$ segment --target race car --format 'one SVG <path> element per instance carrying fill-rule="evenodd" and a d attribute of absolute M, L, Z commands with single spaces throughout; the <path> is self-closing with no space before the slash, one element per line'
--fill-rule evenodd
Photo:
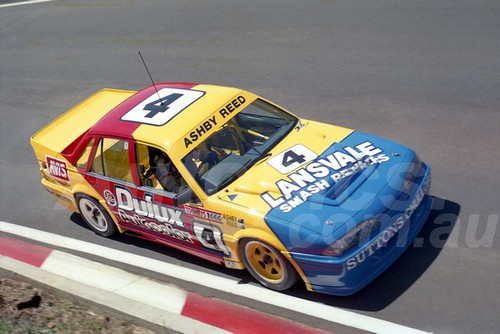
<path fill-rule="evenodd" d="M 169 246 L 233 269 L 246 269 L 262 285 L 275 290 L 287 290 L 300 279 L 310 291 L 338 295 L 353 294 L 371 282 L 397 259 L 413 241 L 427 219 L 432 205 L 430 168 L 411 149 L 386 139 L 345 128 L 300 118 L 266 99 L 241 89 L 194 83 L 156 83 L 138 92 L 112 89 L 101 90 L 65 113 L 32 136 L 31 141 L 43 177 L 42 184 L 62 204 L 81 215 L 90 228 L 97 234 L 108 237 L 118 232 L 127 233 Z"/>

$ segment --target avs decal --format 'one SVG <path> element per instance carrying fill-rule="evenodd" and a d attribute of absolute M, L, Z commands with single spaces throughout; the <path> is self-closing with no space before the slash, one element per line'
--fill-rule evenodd
<path fill-rule="evenodd" d="M 160 126 L 165 124 L 186 108 L 203 96 L 205 93 L 201 91 L 173 88 L 163 88 L 156 92 L 133 108 L 120 118 L 121 120 L 130 122 Z"/>
<path fill-rule="evenodd" d="M 228 248 L 225 244 L 223 240 L 223 234 L 221 230 L 218 226 L 208 225 L 197 221 L 193 221 L 192 224 L 193 233 L 198 240 L 205 248 L 218 252 L 222 253 L 224 256 L 229 257 L 231 256 L 230 252 Z"/>
<path fill-rule="evenodd" d="M 185 205 L 184 209 L 186 213 L 187 214 L 196 217 L 215 222 L 222 224 L 222 214 L 220 213 L 201 208 L 195 207 L 189 205 Z"/>
<path fill-rule="evenodd" d="M 275 183 L 282 195 L 277 198 L 273 197 L 269 192 L 262 193 L 261 198 L 272 208 L 278 208 L 284 213 L 289 212 L 303 203 L 310 197 L 334 185 L 341 180 L 356 173 L 359 170 L 363 170 L 374 164 L 379 164 L 390 159 L 379 147 L 375 147 L 371 142 L 366 141 L 356 145 L 348 146 L 316 159 L 305 167 L 299 169 L 293 173 L 288 175 L 289 180 L 281 179 Z M 299 156 L 299 160 L 307 160 L 305 156 L 301 158 L 301 154 L 294 152 Z M 283 162 L 284 166 L 287 162 L 284 158 Z M 284 152 L 290 152 L 290 150 Z"/>
<path fill-rule="evenodd" d="M 267 163 L 277 170 L 282 174 L 287 174 L 292 171 L 305 164 L 317 158 L 316 154 L 306 147 L 300 144 L 298 144 L 287 150 L 283 152 L 278 154 L 267 161 Z"/>
<path fill-rule="evenodd" d="M 182 219 L 183 212 L 175 208 L 159 204 L 153 202 L 153 194 L 144 193 L 144 199 L 135 198 L 128 189 L 117 186 L 115 188 L 118 212 L 119 218 L 123 221 L 181 240 L 193 243 L 190 233 L 186 231 L 186 227 Z"/>
<path fill-rule="evenodd" d="M 67 167 L 67 163 L 65 161 L 54 158 L 50 156 L 46 155 L 47 168 L 49 175 L 63 181 L 69 182 L 69 176 Z"/>

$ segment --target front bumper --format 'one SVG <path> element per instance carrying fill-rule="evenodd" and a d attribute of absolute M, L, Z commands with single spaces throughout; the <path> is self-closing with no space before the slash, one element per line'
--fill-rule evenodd
<path fill-rule="evenodd" d="M 308 280 L 313 291 L 323 293 L 337 295 L 350 295 L 360 290 L 372 281 L 390 266 L 412 243 L 428 218 L 432 205 L 432 199 L 429 195 L 431 182 L 430 169 L 428 165 L 421 163 L 425 173 L 413 194 L 410 204 L 404 209 L 393 212 L 389 223 L 367 242 L 345 257 L 338 257 L 297 253 L 291 253 L 292 257 L 302 269 Z"/>

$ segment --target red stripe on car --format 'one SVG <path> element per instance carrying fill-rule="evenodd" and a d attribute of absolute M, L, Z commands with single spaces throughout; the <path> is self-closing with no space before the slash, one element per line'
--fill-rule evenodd
<path fill-rule="evenodd" d="M 191 89 L 199 84 L 195 83 L 161 83 L 154 86 L 152 85 L 138 92 L 114 108 L 96 123 L 89 132 L 89 134 L 96 134 L 110 136 L 118 136 L 124 138 L 133 139 L 132 133 L 143 123 L 130 122 L 121 120 L 124 115 L 140 103 L 154 94 L 162 88 L 170 88 Z"/>

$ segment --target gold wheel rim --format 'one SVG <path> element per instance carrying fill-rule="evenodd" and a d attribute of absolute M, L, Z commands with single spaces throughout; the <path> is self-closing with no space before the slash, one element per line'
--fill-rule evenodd
<path fill-rule="evenodd" d="M 246 245 L 245 250 L 249 264 L 260 277 L 267 281 L 274 283 L 280 283 L 283 279 L 283 266 L 275 250 L 268 247 L 266 245 L 256 241 L 251 241 Z"/>

